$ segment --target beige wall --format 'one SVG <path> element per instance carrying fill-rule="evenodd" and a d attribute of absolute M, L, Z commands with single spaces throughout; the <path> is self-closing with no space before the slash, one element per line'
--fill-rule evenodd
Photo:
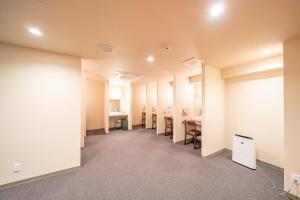
<path fill-rule="evenodd" d="M 222 71 L 222 77 L 225 78 L 231 78 L 239 76 L 252 74 L 257 73 L 259 73 L 272 70 L 277 69 L 283 68 L 283 56 L 281 55 L 279 56 L 277 56 L 263 59 L 252 62 L 247 63 L 236 66 L 225 68 Z"/>
<path fill-rule="evenodd" d="M 284 152 L 284 172 L 285 176 L 284 183 L 286 191 L 291 183 L 291 173 L 295 173 L 300 174 L 300 77 L 300 37 L 284 42 L 284 100 L 285 98 L 284 107 L 284 121 L 285 125 L 284 132 L 285 147 Z M 292 192 L 300 197 L 299 186 L 292 191 Z M 298 194 L 295 192 L 298 191 Z"/>
<path fill-rule="evenodd" d="M 203 99 L 202 92 L 202 80 L 201 82 L 197 82 L 193 83 L 194 91 L 194 115 L 195 119 L 200 119 L 201 121 L 202 115 L 202 97 Z"/>
<path fill-rule="evenodd" d="M 143 109 L 146 104 L 146 85 L 144 84 L 132 84 L 132 109 L 133 117 L 132 115 L 133 121 L 133 125 L 139 125 L 143 122 L 141 122 Z"/>
<path fill-rule="evenodd" d="M 146 128 L 151 128 L 152 126 L 152 109 L 153 107 L 157 107 L 157 83 L 156 81 L 146 82 Z"/>
<path fill-rule="evenodd" d="M 1 112 L 0 119 L 0 185 L 9 183 L 45 174 L 74 167 L 80 166 L 81 126 L 81 62 L 80 58 L 59 54 L 19 47 L 0 44 L 0 108 Z M 13 164 L 17 162 L 22 163 L 22 170 L 18 173 L 13 173 Z"/>
<path fill-rule="evenodd" d="M 252 62 L 229 68 L 222 69 L 222 77 L 226 79 L 226 118 L 227 148 L 231 149 L 232 145 L 232 138 L 234 134 L 238 133 L 251 136 L 255 138 L 257 150 L 257 158 L 265 162 L 281 167 L 283 166 L 283 77 L 283 56 L 277 56 Z M 270 148 L 270 146 L 276 146 L 276 148 Z"/>
<path fill-rule="evenodd" d="M 234 133 L 249 136 L 255 138 L 256 145 L 257 159 L 283 168 L 283 122 L 283 79 L 282 74 L 276 77 L 264 77 L 253 79 L 244 77 L 240 79 L 226 79 L 226 130 L 227 148 L 232 150 L 232 142 Z"/>
<path fill-rule="evenodd" d="M 110 99 L 110 101 L 108 102 L 110 102 L 109 106 L 110 108 L 110 112 L 120 112 L 120 109 L 121 105 L 120 100 L 116 99 Z"/>
<path fill-rule="evenodd" d="M 104 128 L 104 95 L 105 97 L 104 88 L 104 82 L 102 81 L 91 79 L 87 79 L 86 82 L 86 124 L 87 130 L 101 129 Z"/>
<path fill-rule="evenodd" d="M 131 130 L 132 128 L 132 111 L 131 106 L 132 90 L 130 81 L 125 81 L 117 82 L 117 83 L 113 80 L 109 82 L 109 100 L 120 100 L 120 112 L 126 113 L 128 116 L 128 129 Z M 114 121 L 110 121 L 111 126 L 113 122 Z M 111 112 L 111 109 L 108 110 Z"/>
<path fill-rule="evenodd" d="M 203 87 L 204 94 L 203 98 L 203 115 L 202 119 L 203 123 L 202 132 L 202 155 L 207 156 L 220 150 L 224 149 L 226 145 L 225 138 L 225 86 L 224 81 L 221 76 L 220 70 L 213 67 L 205 66 L 204 82 Z"/>
<path fill-rule="evenodd" d="M 125 91 L 124 86 L 123 84 L 116 84 L 110 83 L 109 90 L 109 99 L 115 99 L 122 100 L 120 99 L 124 98 Z"/>
<path fill-rule="evenodd" d="M 164 133 L 165 131 L 164 111 L 165 112 L 166 112 L 168 107 L 173 107 L 173 88 L 171 85 L 169 80 L 164 78 L 162 78 L 157 81 L 157 134 Z"/>
<path fill-rule="evenodd" d="M 118 83 L 116 84 L 111 81 L 110 83 L 109 90 L 109 99 L 112 100 L 120 100 L 120 111 L 118 112 L 124 112 L 128 113 L 128 102 L 131 100 L 127 98 L 129 97 L 128 96 L 131 92 L 130 93 L 130 88 L 128 88 L 130 84 L 128 83 Z M 111 108 L 110 111 L 111 113 Z"/>

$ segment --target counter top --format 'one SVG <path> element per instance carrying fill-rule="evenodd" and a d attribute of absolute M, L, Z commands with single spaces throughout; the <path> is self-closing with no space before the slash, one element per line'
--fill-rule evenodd
<path fill-rule="evenodd" d="M 128 114 L 120 112 L 110 112 L 109 115 L 109 117 L 127 117 L 128 115 Z"/>

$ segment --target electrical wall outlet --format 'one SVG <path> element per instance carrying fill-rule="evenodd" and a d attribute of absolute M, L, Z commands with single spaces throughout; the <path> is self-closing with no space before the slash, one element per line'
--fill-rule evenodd
<path fill-rule="evenodd" d="M 291 176 L 291 181 L 299 185 L 300 185 L 300 175 L 298 174 L 292 173 Z"/>
<path fill-rule="evenodd" d="M 20 172 L 21 170 L 21 164 L 19 161 L 18 163 L 14 163 L 13 166 L 13 172 L 16 173 Z"/>

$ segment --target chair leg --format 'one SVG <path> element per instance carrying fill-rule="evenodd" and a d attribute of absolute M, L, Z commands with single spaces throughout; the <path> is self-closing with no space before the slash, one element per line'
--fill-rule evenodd
<path fill-rule="evenodd" d="M 187 134 L 185 134 L 184 145 L 188 144 L 186 142 L 186 140 Z"/>
<path fill-rule="evenodd" d="M 173 128 L 171 128 L 170 131 L 170 139 L 173 139 Z"/>
<path fill-rule="evenodd" d="M 196 149 L 196 137 L 195 136 L 193 137 L 194 143 L 194 149 Z"/>

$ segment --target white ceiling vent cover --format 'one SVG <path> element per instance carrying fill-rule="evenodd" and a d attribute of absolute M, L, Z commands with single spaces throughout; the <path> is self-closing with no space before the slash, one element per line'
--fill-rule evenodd
<path fill-rule="evenodd" d="M 201 60 L 194 57 L 193 57 L 191 58 L 190 58 L 183 62 L 183 64 L 189 67 L 201 66 L 202 61 Z"/>
<path fill-rule="evenodd" d="M 98 47 L 99 50 L 104 53 L 112 53 L 114 50 L 113 46 L 108 44 L 99 44 Z"/>
<path fill-rule="evenodd" d="M 140 75 L 127 72 L 116 72 L 115 75 L 116 78 L 122 80 L 128 80 L 132 81 L 137 80 L 144 78 L 144 76 Z"/>

